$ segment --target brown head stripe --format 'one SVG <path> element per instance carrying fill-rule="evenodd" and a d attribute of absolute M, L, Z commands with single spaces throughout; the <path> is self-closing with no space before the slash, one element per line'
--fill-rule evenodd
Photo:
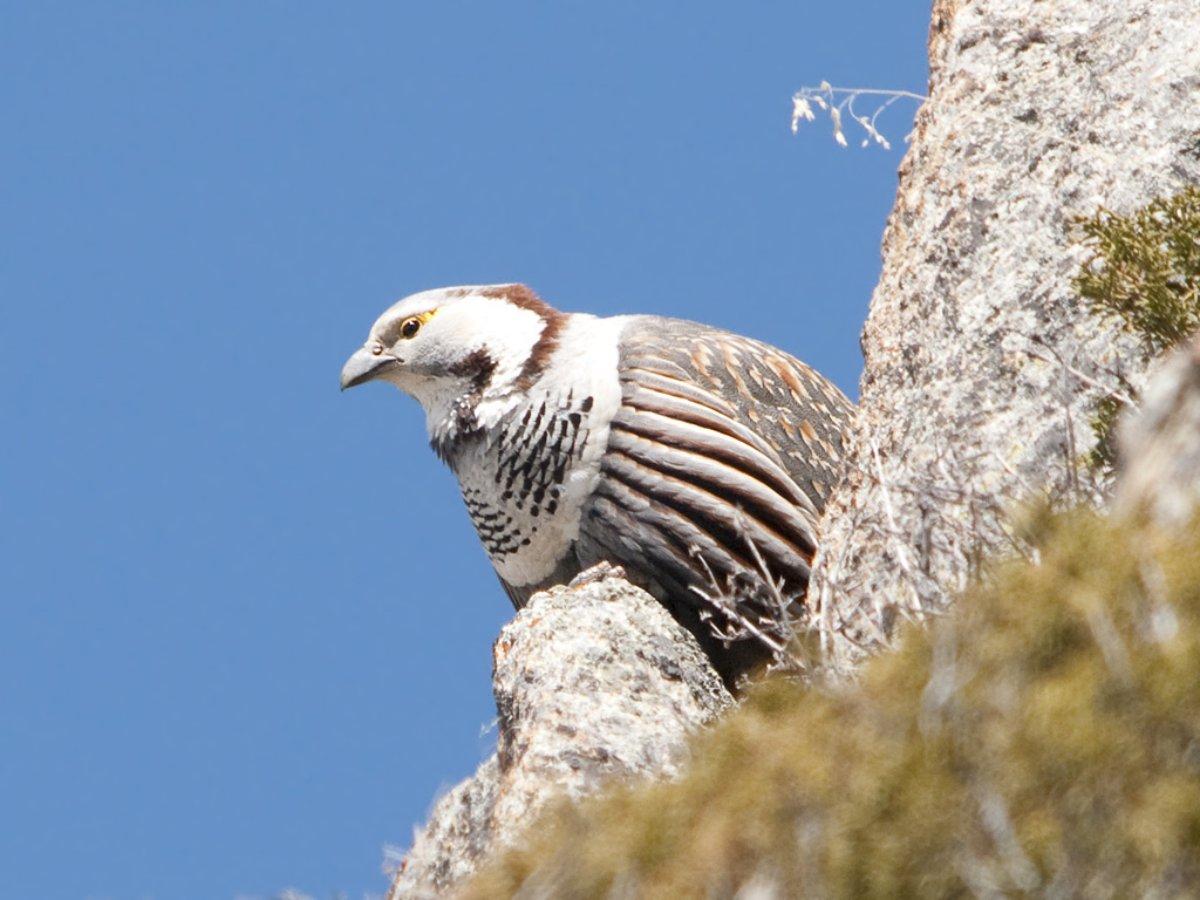
<path fill-rule="evenodd" d="M 482 296 L 506 300 L 516 306 L 534 312 L 543 319 L 544 327 L 517 379 L 516 385 L 521 389 L 527 389 L 541 376 L 558 346 L 560 336 L 569 316 L 558 311 L 542 300 L 528 287 L 522 284 L 514 284 L 489 288 L 481 291 Z"/>

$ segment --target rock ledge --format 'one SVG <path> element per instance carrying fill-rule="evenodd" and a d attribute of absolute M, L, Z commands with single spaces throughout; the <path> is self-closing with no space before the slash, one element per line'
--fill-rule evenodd
<path fill-rule="evenodd" d="M 472 873 L 491 852 L 516 839 L 550 800 L 559 796 L 581 797 L 615 778 L 674 777 L 686 759 L 687 737 L 734 702 L 692 636 L 652 597 L 622 579 L 612 576 L 539 594 L 502 630 L 494 646 L 493 688 L 499 714 L 497 751 L 470 777 L 437 801 L 426 825 L 418 833 L 395 878 L 388 900 L 434 896 L 449 891 Z"/>

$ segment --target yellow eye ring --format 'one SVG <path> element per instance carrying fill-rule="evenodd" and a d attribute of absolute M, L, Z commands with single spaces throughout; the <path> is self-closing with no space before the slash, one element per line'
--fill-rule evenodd
<path fill-rule="evenodd" d="M 414 316 L 403 321 L 400 328 L 400 333 L 403 338 L 408 339 L 412 338 L 419 330 L 422 323 L 420 318 Z"/>

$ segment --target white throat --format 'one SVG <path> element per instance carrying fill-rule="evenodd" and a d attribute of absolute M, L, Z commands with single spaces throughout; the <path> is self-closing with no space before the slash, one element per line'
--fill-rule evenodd
<path fill-rule="evenodd" d="M 442 448 L 459 436 L 464 428 L 487 431 L 520 402 L 521 380 L 531 355 L 548 324 L 539 313 L 511 303 L 482 296 L 465 296 L 437 312 L 435 337 L 424 353 L 441 361 L 441 367 L 452 372 L 433 375 L 411 370 L 399 370 L 387 379 L 419 402 L 425 411 L 428 435 L 433 446 Z"/>

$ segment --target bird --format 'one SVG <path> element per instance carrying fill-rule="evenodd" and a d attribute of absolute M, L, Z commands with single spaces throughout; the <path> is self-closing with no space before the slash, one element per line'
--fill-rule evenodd
<path fill-rule="evenodd" d="M 818 539 L 818 522 L 841 471 L 851 402 L 831 381 L 783 351 L 757 340 L 686 320 L 652 315 L 599 316 L 559 311 L 522 283 L 437 288 L 413 294 L 392 305 L 372 324 L 366 342 L 347 359 L 340 378 L 342 391 L 369 382 L 388 382 L 419 402 L 424 411 L 430 446 L 456 476 L 465 506 L 504 590 L 519 611 L 536 592 L 597 573 L 616 572 L 654 596 L 698 641 L 727 685 L 739 684 L 776 654 L 785 619 L 801 609 Z"/>

